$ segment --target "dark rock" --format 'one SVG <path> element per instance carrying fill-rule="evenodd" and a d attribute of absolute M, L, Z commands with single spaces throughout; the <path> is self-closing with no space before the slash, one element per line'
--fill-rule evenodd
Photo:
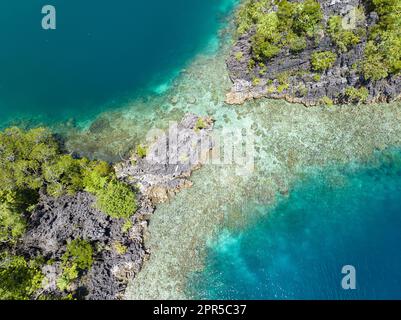
<path fill-rule="evenodd" d="M 38 256 L 44 256 L 49 259 L 59 260 L 65 251 L 66 245 L 69 241 L 76 239 L 83 239 L 89 241 L 95 249 L 94 264 L 87 274 L 83 276 L 76 285 L 79 290 L 78 294 L 80 299 L 116 299 L 124 292 L 128 279 L 134 276 L 140 269 L 146 253 L 143 246 L 141 237 L 132 239 L 122 232 L 123 221 L 111 218 L 98 210 L 94 206 L 95 197 L 87 193 L 81 192 L 73 196 L 64 196 L 57 199 L 42 195 L 39 205 L 30 218 L 30 223 L 27 231 L 18 250 L 23 254 L 32 258 Z M 56 280 L 61 271 L 58 263 L 51 266 L 47 265 L 42 269 L 49 281 L 47 288 L 48 292 L 53 294 L 57 291 Z M 116 242 L 126 247 L 126 254 L 119 255 L 113 247 Z M 124 270 L 127 276 L 123 279 L 115 270 Z M 137 214 L 132 220 L 136 224 Z"/>

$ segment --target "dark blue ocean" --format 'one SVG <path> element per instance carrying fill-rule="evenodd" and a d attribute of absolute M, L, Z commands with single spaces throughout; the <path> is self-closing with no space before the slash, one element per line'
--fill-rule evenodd
<path fill-rule="evenodd" d="M 72 117 L 78 119 L 87 119 L 106 109 L 120 105 L 125 101 L 139 95 L 143 95 L 164 87 L 195 55 L 205 49 L 217 34 L 222 22 L 237 0 L 154 0 L 150 1 L 130 0 L 107 1 L 103 0 L 2 0 L 0 4 L 0 38 L 2 43 L 0 53 L 0 119 L 2 123 L 20 118 L 38 117 L 50 123 Z M 41 26 L 42 15 L 41 10 L 44 5 L 53 5 L 56 9 L 57 29 L 44 31 Z"/>
<path fill-rule="evenodd" d="M 193 294 L 199 298 L 218 299 L 401 299 L 401 151 L 392 151 L 377 155 L 367 164 L 355 164 L 339 168 L 328 168 L 317 170 L 295 186 L 288 198 L 282 198 L 274 208 L 264 207 L 254 207 L 260 213 L 268 213 L 255 223 L 243 230 L 226 230 L 209 248 L 205 271 L 193 276 L 190 285 Z M 344 290 L 340 284 L 344 276 L 341 272 L 344 265 L 353 265 L 356 271 L 356 290 Z"/>

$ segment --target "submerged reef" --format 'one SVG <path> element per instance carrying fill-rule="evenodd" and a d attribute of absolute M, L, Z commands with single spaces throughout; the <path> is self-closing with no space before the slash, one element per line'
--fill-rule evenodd
<path fill-rule="evenodd" d="M 7 129 L 0 137 L 0 154 L 5 161 L 0 169 L 0 180 L 10 182 L 10 188 L 4 187 L 0 188 L 0 255 L 0 299 L 121 299 L 127 284 L 141 269 L 150 252 L 144 244 L 149 219 L 155 210 L 157 204 L 164 202 L 180 190 L 191 186 L 189 179 L 191 173 L 202 165 L 202 157 L 212 149 L 213 145 L 209 137 L 214 126 L 211 118 L 187 114 L 179 124 L 171 125 L 168 134 L 158 132 L 148 144 L 137 146 L 130 158 L 111 167 L 104 162 L 94 161 L 63 154 L 52 134 L 45 129 L 36 129 L 25 132 L 15 128 Z"/>
<path fill-rule="evenodd" d="M 246 0 L 237 12 L 237 39 L 227 60 L 230 77 L 233 83 L 232 89 L 227 95 L 226 102 L 230 104 L 240 104 L 249 99 L 263 97 L 278 98 L 306 105 L 329 104 L 390 102 L 399 98 L 401 94 L 401 37 L 398 30 L 401 24 L 401 2 L 394 0 Z"/>

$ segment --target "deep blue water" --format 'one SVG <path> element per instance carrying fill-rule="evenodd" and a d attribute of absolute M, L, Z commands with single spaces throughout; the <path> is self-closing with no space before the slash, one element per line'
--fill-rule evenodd
<path fill-rule="evenodd" d="M 209 250 L 205 271 L 193 277 L 190 287 L 199 298 L 220 299 L 401 299 L 401 152 L 395 151 L 378 155 L 367 165 L 354 165 L 342 168 L 330 168 L 316 172 L 297 185 L 287 198 L 281 199 L 275 208 L 254 208 L 269 213 L 244 231 L 225 231 Z M 356 269 L 356 281 L 357 289 L 348 291 L 342 289 L 341 282 L 343 275 L 340 271 L 344 265 L 353 265 Z"/>
<path fill-rule="evenodd" d="M 39 116 L 50 121 L 56 121 L 68 117 L 87 118 L 132 96 L 142 94 L 148 89 L 167 82 L 215 37 L 224 17 L 232 7 L 235 0 L 117 0 L 113 1 L 97 0 L 2 0 L 0 4 L 0 37 L 1 41 L 0 60 L 0 120 L 14 119 L 21 116 Z M 41 28 L 42 15 L 41 10 L 46 3 L 55 6 L 57 14 L 57 30 L 46 31 Z"/>

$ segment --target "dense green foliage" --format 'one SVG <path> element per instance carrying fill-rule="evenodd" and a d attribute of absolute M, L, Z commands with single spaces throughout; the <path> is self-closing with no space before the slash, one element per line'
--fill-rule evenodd
<path fill-rule="evenodd" d="M 336 54 L 330 51 L 324 51 L 320 52 L 316 52 L 312 54 L 311 61 L 312 66 L 313 70 L 318 71 L 324 71 L 332 67 L 337 58 Z"/>
<path fill-rule="evenodd" d="M 361 103 L 366 102 L 367 98 L 368 100 L 369 93 L 368 89 L 364 87 L 358 88 L 359 89 L 352 87 L 348 87 L 345 91 L 345 95 L 350 102 L 355 103 Z"/>
<path fill-rule="evenodd" d="M 25 231 L 25 220 L 24 213 L 32 209 L 37 202 L 39 189 L 45 185 L 45 178 L 43 174 L 43 168 L 52 163 L 59 152 L 58 145 L 51 135 L 47 130 L 39 128 L 25 132 L 17 128 L 10 128 L 0 133 L 0 242 L 7 242 L 14 241 Z"/>
<path fill-rule="evenodd" d="M 146 146 L 142 145 L 138 145 L 136 148 L 136 154 L 141 158 L 145 158 L 147 156 L 148 150 Z"/>
<path fill-rule="evenodd" d="M 335 44 L 337 53 L 345 52 L 367 38 L 363 60 L 353 66 L 367 80 L 378 80 L 401 73 L 401 0 L 372 0 L 366 1 L 366 6 L 354 8 L 349 21 L 340 15 L 335 15 L 328 18 L 327 24 L 323 27 L 323 14 L 319 3 L 315 0 L 292 1 L 282 0 L 246 0 L 240 8 L 237 14 L 237 31 L 240 35 L 250 32 L 252 36 L 252 58 L 248 63 L 248 68 L 251 72 L 258 65 L 258 75 L 252 75 L 253 84 L 257 86 L 260 82 L 259 74 L 263 76 L 266 72 L 266 61 L 278 55 L 283 49 L 295 52 L 299 52 L 312 45 L 325 32 Z M 332 67 L 336 59 L 335 52 L 315 52 L 311 58 L 312 71 L 322 72 Z M 365 10 L 377 12 L 379 21 L 366 32 L 366 23 Z M 359 95 L 348 90 L 347 94 L 352 100 Z M 238 54 L 238 60 L 242 60 L 243 56 Z"/>
<path fill-rule="evenodd" d="M 111 180 L 105 188 L 100 190 L 97 194 L 98 201 L 97 202 L 98 208 L 109 215 L 114 218 L 128 218 L 137 210 L 136 200 L 132 192 L 130 187 L 125 184 L 121 182 L 116 180 Z"/>
<path fill-rule="evenodd" d="M 64 265 L 75 264 L 79 270 L 85 270 L 89 269 L 92 265 L 93 261 L 93 251 L 92 247 L 90 243 L 84 240 L 79 239 L 75 239 L 68 244 L 65 252 L 61 259 Z"/>
<path fill-rule="evenodd" d="M 29 212 L 34 209 L 39 199 L 40 191 L 54 197 L 66 195 L 72 195 L 79 191 L 86 191 L 94 194 L 97 198 L 96 206 L 105 213 L 115 218 L 129 218 L 136 210 L 136 195 L 127 184 L 117 180 L 113 169 L 108 163 L 101 161 L 91 161 L 85 158 L 78 159 L 68 154 L 62 154 L 58 142 L 49 130 L 43 128 L 39 128 L 26 131 L 16 128 L 9 128 L 0 133 L 0 243 L 3 248 L 12 248 L 25 231 Z M 30 299 L 40 287 L 43 276 L 40 271 L 39 264 L 34 261 L 26 261 L 23 257 L 10 255 L 4 249 L 0 256 L 0 299 Z M 65 253 L 62 257 L 62 273 L 56 282 L 61 291 L 68 290 L 71 283 L 79 277 L 82 272 L 89 269 L 93 262 L 93 250 L 91 244 L 81 239 L 75 239 L 68 244 Z"/>
<path fill-rule="evenodd" d="M 195 125 L 195 130 L 201 130 L 206 128 L 207 127 L 206 123 L 203 118 L 199 117 Z"/>
<path fill-rule="evenodd" d="M 340 51 L 345 52 L 351 47 L 357 44 L 361 41 L 361 37 L 357 33 L 361 29 L 351 30 L 347 30 L 343 28 L 342 23 L 343 19 L 339 16 L 332 16 L 328 21 L 328 32 L 333 41 L 336 45 Z"/>
<path fill-rule="evenodd" d="M 22 256 L 13 256 L 5 252 L 0 255 L 0 300 L 26 300 L 32 298 L 32 296 L 41 286 L 43 278 L 43 274 L 42 274 L 34 261 L 27 262 Z"/>
<path fill-rule="evenodd" d="M 16 128 L 10 128 L 0 133 L 0 242 L 7 243 L 13 242 L 24 233 L 26 223 L 25 214 L 34 208 L 38 200 L 40 190 L 46 191 L 51 196 L 58 197 L 66 194 L 71 195 L 79 191 L 84 190 L 99 196 L 98 208 L 114 217 L 127 217 L 135 212 L 136 207 L 134 194 L 129 187 L 121 182 L 117 182 L 112 168 L 107 163 L 100 161 L 90 161 L 85 158 L 77 159 L 67 154 L 62 154 L 57 141 L 49 131 L 43 128 L 34 129 L 26 131 Z M 121 214 L 118 214 L 117 210 L 121 210 Z"/>
<path fill-rule="evenodd" d="M 372 9 L 379 14 L 379 23 L 372 27 L 368 43 L 365 50 L 365 58 L 362 65 L 362 69 L 365 79 L 379 80 L 393 74 L 399 74 L 401 70 L 401 1 L 397 0 L 372 0 Z"/>
<path fill-rule="evenodd" d="M 288 46 L 293 51 L 299 51 L 306 48 L 306 38 L 313 38 L 322 27 L 321 23 L 323 15 L 320 5 L 316 0 L 307 0 L 303 2 L 290 2 L 283 0 L 278 2 L 278 8 L 277 12 L 267 12 L 275 4 L 270 0 L 248 0 L 241 7 L 237 15 L 238 34 L 242 34 L 247 32 L 255 25 L 256 32 L 253 38 L 252 48 L 257 60 L 269 59 L 277 55 L 284 46 Z"/>
<path fill-rule="evenodd" d="M 90 243 L 84 240 L 79 239 L 75 239 L 68 244 L 66 251 L 61 258 L 63 271 L 61 275 L 57 280 L 57 284 L 60 290 L 64 290 L 68 289 L 72 281 L 78 278 L 80 272 L 90 269 L 93 263 L 93 249 Z"/>

